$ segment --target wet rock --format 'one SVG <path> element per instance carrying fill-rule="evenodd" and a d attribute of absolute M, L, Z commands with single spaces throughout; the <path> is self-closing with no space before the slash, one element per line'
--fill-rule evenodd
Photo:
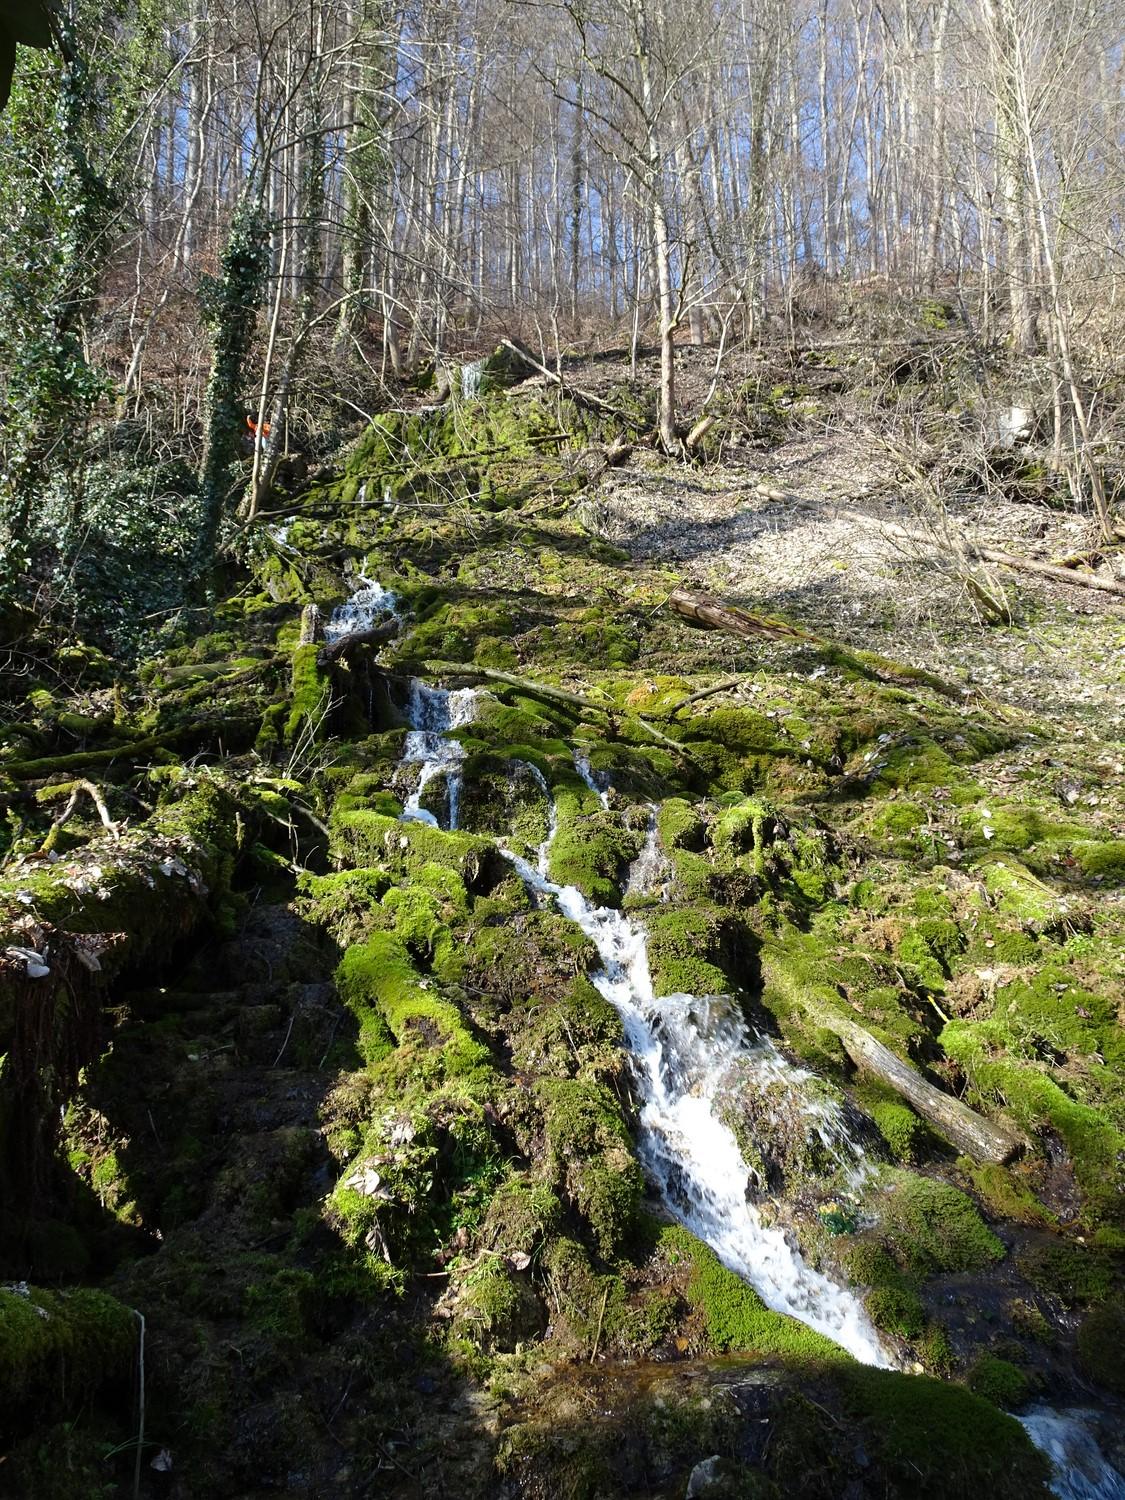
<path fill-rule="evenodd" d="M 715 1495 L 723 1484 L 725 1465 L 723 1459 L 719 1454 L 697 1463 L 690 1474 L 684 1500 L 697 1500 L 701 1497 Z"/>

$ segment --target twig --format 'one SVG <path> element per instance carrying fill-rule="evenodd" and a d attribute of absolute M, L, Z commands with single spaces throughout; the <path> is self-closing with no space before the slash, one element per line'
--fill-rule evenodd
<path fill-rule="evenodd" d="M 140 1490 L 142 1454 L 143 1450 L 145 1421 L 145 1339 L 146 1325 L 144 1316 L 138 1309 L 133 1309 L 135 1315 L 138 1319 L 140 1328 L 139 1335 L 138 1367 L 139 1395 L 138 1429 L 133 1481 L 133 1500 L 139 1500 Z"/>
<path fill-rule="evenodd" d="M 608 1282 L 603 1291 L 603 1295 L 594 1343 L 590 1358 L 590 1364 L 595 1363 L 601 1336 L 608 1297 L 609 1287 Z"/>
<path fill-rule="evenodd" d="M 721 692 L 729 690 L 738 686 L 746 679 L 740 675 L 725 678 L 715 684 L 692 693 L 679 700 L 666 710 L 666 716 L 672 718 L 681 710 L 689 705 Z"/>

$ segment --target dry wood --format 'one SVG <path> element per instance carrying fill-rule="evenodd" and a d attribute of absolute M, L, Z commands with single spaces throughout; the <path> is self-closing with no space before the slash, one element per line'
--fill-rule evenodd
<path fill-rule="evenodd" d="M 693 452 L 716 424 L 717 418 L 710 414 L 702 417 L 693 425 L 684 441 L 684 448 L 689 453 Z"/>
<path fill-rule="evenodd" d="M 754 614 L 708 595 L 675 589 L 669 597 L 668 603 L 677 613 L 713 628 L 749 637 L 762 636 L 773 639 L 816 640 L 810 634 L 785 622 Z"/>
<path fill-rule="evenodd" d="M 798 503 L 800 497 L 794 493 L 782 490 L 763 481 L 755 485 L 755 493 L 772 501 L 783 503 Z"/>
<path fill-rule="evenodd" d="M 765 637 L 770 639 L 803 642 L 832 654 L 843 664 L 879 680 L 925 686 L 954 701 L 963 702 L 970 696 L 966 691 L 928 671 L 894 662 L 875 653 L 857 650 L 774 618 L 756 615 L 708 595 L 675 589 L 667 601 L 676 612 L 701 624 L 749 638 Z"/>
<path fill-rule="evenodd" d="M 1066 567 L 1050 564 L 998 549 L 980 545 L 958 535 L 955 542 L 971 557 L 1063 583 L 1078 585 L 1125 598 L 1125 583 L 1091 574 L 1075 572 Z M 928 548 L 941 547 L 947 545 L 940 537 L 917 532 L 888 521 L 880 521 L 881 529 L 889 534 Z M 869 522 L 871 517 L 855 517 Z"/>
<path fill-rule="evenodd" d="M 579 404 L 616 418 L 635 428 L 639 427 L 636 419 L 594 393 L 565 381 L 562 376 L 537 360 L 526 349 L 507 338 L 501 338 L 501 346 L 506 347 Z"/>
<path fill-rule="evenodd" d="M 745 680 L 744 676 L 740 675 L 725 678 L 710 686 L 698 690 L 676 701 L 671 707 L 666 710 L 666 716 L 671 718 L 685 707 L 714 695 L 737 687 Z"/>
<path fill-rule="evenodd" d="M 1080 573 L 997 549 L 978 546 L 972 543 L 966 543 L 967 550 L 986 561 L 1067 584 L 1075 584 L 1125 598 L 1125 583 L 1088 573 Z"/>

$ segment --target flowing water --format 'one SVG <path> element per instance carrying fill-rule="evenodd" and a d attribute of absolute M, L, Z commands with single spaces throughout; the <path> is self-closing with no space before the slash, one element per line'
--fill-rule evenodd
<path fill-rule="evenodd" d="M 549 898 L 595 942 L 604 967 L 591 980 L 622 1018 L 640 1106 L 636 1147 L 643 1166 L 669 1211 L 751 1284 L 771 1309 L 790 1314 L 838 1343 L 866 1363 L 889 1367 L 891 1362 L 857 1297 L 805 1263 L 782 1231 L 767 1227 L 746 1196 L 750 1173 L 733 1134 L 717 1113 L 721 1085 L 736 1060 L 754 1065 L 755 1055 L 746 1025 L 728 997 L 654 996 L 644 932 L 621 911 L 593 906 L 576 888 L 559 886 L 540 873 L 548 852 L 541 849 L 537 867 L 509 852 L 508 856 L 531 891 Z M 774 1070 L 788 1066 L 771 1047 L 760 1052 Z"/>
<path fill-rule="evenodd" d="M 485 363 L 484 358 L 461 366 L 460 374 L 462 400 L 474 400 L 480 393 Z"/>
<path fill-rule="evenodd" d="M 404 806 L 402 818 L 437 825 L 439 820 L 421 805 L 421 796 L 428 784 L 438 776 L 444 776 L 448 801 L 448 828 L 457 829 L 464 750 L 457 739 L 447 737 L 450 730 L 470 722 L 474 716 L 476 693 L 471 689 L 451 691 L 431 686 L 417 679 L 411 679 L 410 694 L 406 710 L 408 721 L 413 726 L 407 736 L 400 766 L 420 765 L 421 769 L 416 783 Z"/>
<path fill-rule="evenodd" d="M 362 571 L 357 577 L 358 587 L 346 602 L 336 606 L 324 629 L 325 640 L 330 644 L 356 632 L 369 630 L 382 615 L 396 613 L 396 596 L 377 581 L 368 577 Z"/>
<path fill-rule="evenodd" d="M 1095 1412 L 1079 1409 L 1057 1409 L 1038 1405 L 1028 1410 L 1020 1419 L 1031 1440 L 1051 1461 L 1056 1473 L 1050 1488 L 1062 1500 L 1125 1500 L 1125 1478 L 1107 1461 L 1090 1429 L 1097 1416 Z"/>
<path fill-rule="evenodd" d="M 731 1129 L 720 1116 L 723 1090 L 734 1077 L 792 1091 L 796 1113 L 853 1176 L 865 1171 L 862 1149 L 849 1137 L 841 1111 L 804 1087 L 812 1075 L 788 1063 L 767 1039 L 754 1037 L 735 1003 L 727 996 L 654 995 L 644 931 L 623 912 L 594 906 L 574 887 L 559 886 L 547 877 L 558 814 L 546 779 L 536 766 L 520 763 L 548 802 L 549 827 L 534 864 L 506 850 L 506 855 L 537 899 L 550 899 L 593 940 L 603 965 L 592 981 L 620 1015 L 632 1061 L 639 1106 L 637 1154 L 668 1210 L 753 1286 L 771 1308 L 793 1316 L 841 1345 L 864 1363 L 890 1368 L 893 1363 L 857 1297 L 808 1265 L 782 1231 L 766 1226 L 746 1195 L 751 1173 Z M 419 804 L 424 787 L 438 775 L 446 777 L 450 828 L 457 827 L 463 749 L 448 732 L 474 718 L 475 692 L 448 692 L 413 679 L 406 711 L 411 725 L 401 763 L 422 768 L 401 816 L 435 824 L 439 821 Z M 1125 1479 L 1107 1462 L 1089 1427 L 1097 1414 L 1039 1405 L 1020 1418 L 1032 1442 L 1049 1458 L 1055 1471 L 1051 1489 L 1062 1500 L 1125 1500 Z M 371 626 L 380 613 L 394 610 L 394 596 L 362 575 L 357 593 L 334 612 L 325 634 L 330 640 Z M 656 834 L 655 809 L 651 809 L 645 845 L 630 875 L 630 888 L 651 895 L 667 868 Z M 583 755 L 575 754 L 577 772 L 608 808 L 610 791 Z"/>

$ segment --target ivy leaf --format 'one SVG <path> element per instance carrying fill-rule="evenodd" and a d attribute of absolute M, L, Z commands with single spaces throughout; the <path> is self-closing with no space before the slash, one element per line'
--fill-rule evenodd
<path fill-rule="evenodd" d="M 0 109 L 4 108 L 9 98 L 17 43 L 42 49 L 51 47 L 53 39 L 49 4 L 42 0 L 0 0 Z"/>

